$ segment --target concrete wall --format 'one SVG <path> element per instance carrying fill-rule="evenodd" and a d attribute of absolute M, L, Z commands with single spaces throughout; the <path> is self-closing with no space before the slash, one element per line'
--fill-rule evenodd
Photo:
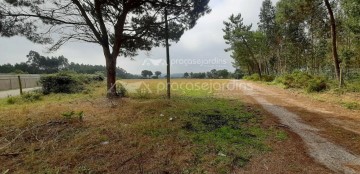
<path fill-rule="evenodd" d="M 23 89 L 27 88 L 31 88 L 40 86 L 39 79 L 40 81 L 40 75 L 21 74 L 19 75 L 0 74 L 0 91 L 6 90 L 19 89 L 19 85 L 18 76 L 20 76 L 21 81 Z"/>

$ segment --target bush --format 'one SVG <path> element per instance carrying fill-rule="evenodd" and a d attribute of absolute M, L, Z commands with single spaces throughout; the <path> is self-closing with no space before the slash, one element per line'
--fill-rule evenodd
<path fill-rule="evenodd" d="M 306 88 L 307 86 L 307 84 L 313 77 L 307 73 L 297 71 L 291 74 L 287 74 L 284 76 L 283 83 L 286 87 L 287 88 Z"/>
<path fill-rule="evenodd" d="M 72 74 L 75 76 L 80 80 L 78 81 L 84 82 L 82 83 L 89 84 L 95 82 L 99 82 L 104 81 L 105 77 L 103 75 L 99 74 L 91 75 L 93 74 Z"/>
<path fill-rule="evenodd" d="M 105 80 L 105 78 L 103 74 L 98 74 L 100 73 L 93 75 L 92 79 L 94 80 L 92 81 L 99 81 L 100 82 Z"/>
<path fill-rule="evenodd" d="M 8 96 L 8 99 L 7 97 L 6 103 L 10 105 L 24 103 L 39 101 L 42 99 L 42 94 L 38 92 L 27 92 L 20 96 Z"/>
<path fill-rule="evenodd" d="M 128 96 L 128 92 L 126 88 L 121 83 L 117 83 L 116 87 L 117 89 L 116 93 L 121 97 L 127 97 Z"/>
<path fill-rule="evenodd" d="M 261 79 L 261 81 L 267 82 L 271 82 L 274 81 L 275 77 L 271 75 L 263 75 Z"/>
<path fill-rule="evenodd" d="M 41 100 L 42 94 L 35 92 L 29 92 L 27 93 L 26 93 L 21 96 L 23 100 L 30 102 L 32 102 Z"/>
<path fill-rule="evenodd" d="M 353 78 L 346 83 L 346 87 L 347 91 L 352 92 L 360 92 L 360 77 L 357 77 Z"/>
<path fill-rule="evenodd" d="M 346 89 L 347 87 L 347 91 L 352 92 L 360 92 L 360 83 L 359 82 L 357 83 L 348 83 Z"/>
<path fill-rule="evenodd" d="M 243 78 L 246 80 L 256 81 L 260 81 L 260 78 L 259 74 L 253 74 L 250 76 L 244 76 Z"/>
<path fill-rule="evenodd" d="M 326 78 L 319 76 L 313 76 L 305 72 L 304 72 L 297 71 L 290 74 L 286 74 L 278 77 L 274 80 L 274 83 L 281 84 L 282 84 L 287 88 L 295 88 L 304 89 L 308 92 L 320 92 L 326 90 L 328 87 L 328 81 Z"/>
<path fill-rule="evenodd" d="M 81 77 L 79 78 L 76 74 L 72 73 L 62 72 L 63 73 L 59 73 L 45 76 L 41 77 L 40 82 L 42 85 L 42 89 L 44 94 L 57 93 L 76 93 L 81 91 L 85 88 L 81 80 L 85 80 L 85 78 Z"/>
<path fill-rule="evenodd" d="M 64 71 L 62 72 L 41 77 L 40 82 L 42 85 L 43 94 L 56 93 L 77 93 L 83 91 L 85 88 L 84 84 L 90 84 L 94 82 L 99 82 L 104 81 L 105 77 L 104 78 L 103 74 L 98 73 L 93 75 L 94 74 L 78 74 L 75 72 L 68 71 Z"/>
<path fill-rule="evenodd" d="M 11 96 L 9 96 L 6 101 L 8 105 L 9 103 L 11 105 L 16 103 L 16 98 Z"/>
<path fill-rule="evenodd" d="M 243 79 L 253 81 L 259 81 L 268 82 L 272 82 L 275 78 L 274 76 L 270 75 L 262 75 L 261 79 L 260 76 L 257 74 L 253 74 L 250 76 L 244 76 Z"/>
<path fill-rule="evenodd" d="M 325 90 L 329 87 L 328 86 L 326 82 L 326 79 L 319 77 L 315 77 L 315 78 L 309 81 L 307 85 L 306 90 L 308 92 L 320 92 Z"/>

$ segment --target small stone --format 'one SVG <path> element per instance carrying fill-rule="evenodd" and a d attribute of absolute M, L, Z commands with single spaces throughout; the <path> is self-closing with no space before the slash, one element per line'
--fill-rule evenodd
<path fill-rule="evenodd" d="M 175 118 L 170 117 L 169 121 L 173 121 L 174 119 Z"/>
<path fill-rule="evenodd" d="M 105 141 L 100 144 L 102 145 L 108 145 L 109 143 L 109 141 Z"/>
<path fill-rule="evenodd" d="M 227 156 L 224 154 L 225 153 L 220 152 L 219 151 L 218 156 L 225 157 Z"/>
<path fill-rule="evenodd" d="M 164 117 L 164 114 L 160 114 L 160 117 Z"/>

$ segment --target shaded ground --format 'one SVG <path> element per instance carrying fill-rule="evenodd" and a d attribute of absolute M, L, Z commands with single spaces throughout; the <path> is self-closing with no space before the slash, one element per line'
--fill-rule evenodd
<path fill-rule="evenodd" d="M 360 148 L 359 123 L 360 120 L 358 111 L 351 111 L 335 105 L 310 99 L 273 86 L 268 86 L 250 82 L 242 81 L 233 81 L 232 83 L 236 84 L 240 90 L 232 91 L 222 94 L 225 97 L 239 97 L 247 99 L 251 103 L 256 103 L 261 105 L 266 111 L 279 118 L 280 122 L 286 127 L 290 127 L 290 130 L 298 134 L 306 145 L 308 154 L 312 156 L 316 161 L 326 166 L 336 172 L 347 173 L 358 173 L 360 161 L 358 156 Z"/>

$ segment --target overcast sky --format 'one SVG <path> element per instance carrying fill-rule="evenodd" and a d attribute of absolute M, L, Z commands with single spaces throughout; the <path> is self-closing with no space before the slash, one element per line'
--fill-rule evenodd
<path fill-rule="evenodd" d="M 210 0 L 211 13 L 201 18 L 193 29 L 185 32 L 181 39 L 178 43 L 172 43 L 170 50 L 172 65 L 172 73 L 195 72 L 204 72 L 213 69 L 227 69 L 233 72 L 232 61 L 230 53 L 226 53 L 223 49 L 228 48 L 223 39 L 223 21 L 228 19 L 231 14 L 241 13 L 244 19 L 244 23 L 248 24 L 252 23 L 255 27 L 259 20 L 259 14 L 261 6 L 263 0 Z M 56 52 L 50 54 L 46 54 L 46 47 L 43 45 L 36 45 L 25 39 L 20 37 L 13 37 L 11 38 L 0 38 L 0 64 L 8 63 L 15 64 L 13 63 L 23 62 L 27 60 L 26 56 L 30 50 L 34 50 L 45 56 L 53 56 L 64 55 L 71 62 L 90 64 L 98 64 L 105 65 L 105 60 L 100 45 L 78 42 L 70 42 L 61 48 Z M 146 53 L 142 52 L 132 60 L 128 58 L 119 57 L 117 65 L 118 66 L 133 74 L 140 74 L 143 69 L 154 71 L 158 71 L 166 72 L 166 68 L 163 64 L 165 60 L 165 48 L 155 48 L 151 51 Z M 274 4 L 279 0 L 273 0 Z"/>

